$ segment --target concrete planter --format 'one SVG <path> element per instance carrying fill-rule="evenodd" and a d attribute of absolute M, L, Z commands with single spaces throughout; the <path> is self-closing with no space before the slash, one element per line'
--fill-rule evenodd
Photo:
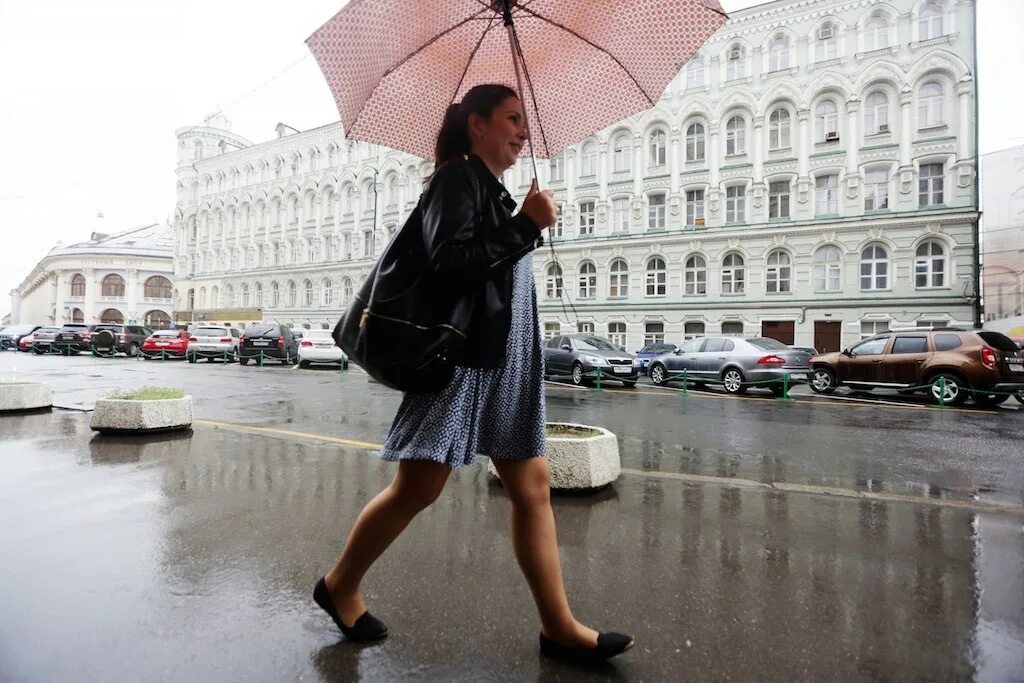
<path fill-rule="evenodd" d="M 591 436 L 547 436 L 547 455 L 550 465 L 552 490 L 570 492 L 581 492 L 599 489 L 609 485 L 621 475 L 621 466 L 617 438 L 613 433 L 600 427 L 567 423 L 548 423 L 548 427 L 574 428 L 598 432 Z M 492 462 L 488 463 L 488 471 L 494 476 L 499 476 Z"/>
<path fill-rule="evenodd" d="M 96 402 L 90 426 L 93 430 L 103 433 L 132 433 L 169 431 L 187 429 L 191 427 L 193 417 L 191 396 L 187 395 L 180 398 L 148 400 L 132 400 L 104 398 Z"/>
<path fill-rule="evenodd" d="M 52 408 L 52 393 L 49 384 L 34 382 L 0 382 L 0 413 L 45 409 Z"/>

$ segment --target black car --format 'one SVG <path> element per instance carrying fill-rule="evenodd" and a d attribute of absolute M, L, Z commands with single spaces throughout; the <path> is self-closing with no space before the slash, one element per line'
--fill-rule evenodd
<path fill-rule="evenodd" d="M 259 363 L 261 356 L 264 361 L 271 360 L 277 360 L 284 364 L 293 364 L 298 356 L 298 341 L 290 328 L 276 323 L 259 323 L 251 325 L 244 331 L 243 336 L 239 339 L 238 354 L 240 365 L 247 365 L 250 360 Z"/>
<path fill-rule="evenodd" d="M 9 326 L 0 330 L 0 350 L 18 350 L 21 339 L 30 334 L 41 327 L 40 325 L 25 324 Z"/>
<path fill-rule="evenodd" d="M 89 341 L 90 347 L 95 347 L 98 352 L 106 352 L 111 354 L 118 352 L 134 357 L 140 355 L 144 341 L 152 334 L 152 330 L 143 326 L 126 324 L 101 323 L 92 325 L 89 329 L 90 335 Z"/>
<path fill-rule="evenodd" d="M 601 380 L 613 379 L 628 387 L 636 386 L 641 363 L 634 357 L 606 339 L 588 334 L 554 336 L 544 348 L 545 372 L 549 375 L 569 375 L 573 384 L 578 385 L 593 382 L 599 368 L 601 373 Z"/>
<path fill-rule="evenodd" d="M 67 323 L 62 326 L 54 338 L 50 346 L 50 350 L 55 353 L 75 355 L 82 351 L 88 351 L 91 337 L 90 326 L 85 324 L 77 323 Z"/>

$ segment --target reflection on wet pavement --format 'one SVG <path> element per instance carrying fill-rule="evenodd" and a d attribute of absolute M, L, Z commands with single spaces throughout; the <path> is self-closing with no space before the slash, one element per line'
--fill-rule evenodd
<path fill-rule="evenodd" d="M 479 466 L 455 474 L 443 498 L 416 521 L 370 575 L 365 593 L 372 610 L 388 621 L 393 635 L 379 645 L 359 648 L 344 642 L 309 599 L 312 585 L 333 558 L 361 506 L 387 482 L 394 470 L 365 450 L 316 445 L 204 428 L 171 437 L 125 441 L 90 436 L 87 414 L 59 413 L 1 418 L 0 542 L 7 551 L 0 573 L 4 594 L 0 677 L 18 680 L 356 680 L 567 680 L 577 673 L 538 657 L 535 612 L 509 546 L 507 498 Z M 563 566 L 576 614 L 598 627 L 632 630 L 639 647 L 597 678 L 616 680 L 757 679 L 1012 679 L 1024 672 L 1024 548 L 1019 517 L 927 506 L 851 500 L 627 476 L 596 497 L 555 499 Z M 708 463 L 714 472 L 741 472 L 733 460 L 715 455 Z M 666 455 L 654 450 L 636 456 L 645 466 Z M 775 478 L 781 463 L 762 459 L 765 471 Z M 680 449 L 678 458 L 703 456 Z"/>

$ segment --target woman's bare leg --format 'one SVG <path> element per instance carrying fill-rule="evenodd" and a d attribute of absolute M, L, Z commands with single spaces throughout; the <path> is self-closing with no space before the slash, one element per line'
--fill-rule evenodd
<path fill-rule="evenodd" d="M 593 647 L 597 645 L 597 632 L 578 623 L 570 611 L 561 571 L 554 516 L 550 501 L 550 473 L 548 460 L 544 457 L 534 457 L 519 461 L 493 461 L 512 503 L 512 542 L 517 559 L 530 588 L 537 606 L 544 635 L 561 644 Z"/>
<path fill-rule="evenodd" d="M 367 610 L 360 591 L 362 579 L 371 566 L 401 533 L 417 514 L 435 501 L 442 491 L 451 471 L 447 465 L 429 461 L 401 461 L 395 479 L 363 508 L 354 525 L 342 554 L 324 578 L 339 616 L 346 625 L 351 625 Z"/>

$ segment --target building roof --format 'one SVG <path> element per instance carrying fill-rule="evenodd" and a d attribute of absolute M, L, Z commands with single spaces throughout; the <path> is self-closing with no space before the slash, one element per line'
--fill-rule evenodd
<path fill-rule="evenodd" d="M 158 223 L 134 228 L 113 234 L 94 232 L 87 241 L 65 246 L 59 244 L 49 251 L 48 257 L 81 254 L 101 254 L 143 256 L 172 257 L 174 250 L 174 231 L 171 226 Z"/>

